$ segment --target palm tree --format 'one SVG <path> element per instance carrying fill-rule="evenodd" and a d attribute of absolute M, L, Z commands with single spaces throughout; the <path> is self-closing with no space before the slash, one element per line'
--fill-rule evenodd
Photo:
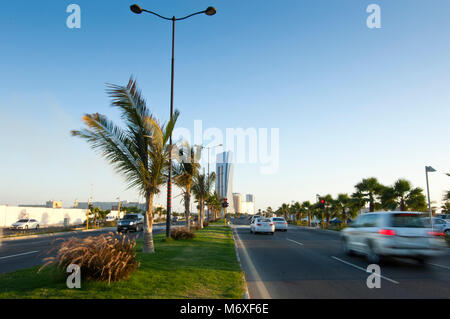
<path fill-rule="evenodd" d="M 221 211 L 222 207 L 222 203 L 220 195 L 216 192 L 213 193 L 215 194 L 211 194 L 206 201 L 206 203 L 210 210 L 212 211 L 213 215 L 213 220 L 216 220 L 218 217 L 218 213 Z"/>
<path fill-rule="evenodd" d="M 300 203 L 299 202 L 295 202 L 295 203 L 291 205 L 289 210 L 291 214 L 292 214 L 295 216 L 293 217 L 301 220 L 302 216 L 302 208 Z"/>
<path fill-rule="evenodd" d="M 380 194 L 383 188 L 383 187 L 374 176 L 370 178 L 364 179 L 359 183 L 355 186 L 357 193 L 359 193 L 363 195 L 365 199 L 369 204 L 369 208 L 370 212 L 374 212 L 376 207 L 376 200 L 377 198 Z"/>
<path fill-rule="evenodd" d="M 383 208 L 395 210 L 395 209 L 400 208 L 401 211 L 413 210 L 414 211 L 426 211 L 427 209 L 426 199 L 421 188 L 413 188 L 410 182 L 404 179 L 398 179 L 392 187 L 383 187 L 381 195 L 381 200 Z"/>
<path fill-rule="evenodd" d="M 446 191 L 444 194 L 444 196 L 443 200 L 446 201 L 450 201 L 450 191 Z M 450 174 L 446 174 L 449 175 L 450 177 Z"/>
<path fill-rule="evenodd" d="M 287 216 L 289 212 L 289 204 L 283 203 L 279 209 L 277 210 L 279 214 L 282 214 L 287 221 Z"/>
<path fill-rule="evenodd" d="M 348 194 L 338 194 L 338 196 L 336 200 L 336 204 L 339 209 L 345 225 L 346 224 L 347 224 L 348 217 L 347 214 L 351 209 L 351 199 Z"/>
<path fill-rule="evenodd" d="M 174 165 L 174 182 L 177 186 L 181 188 L 183 193 L 183 200 L 185 208 L 185 212 L 187 227 L 190 231 L 190 208 L 192 188 L 194 183 L 194 178 L 198 175 L 200 167 L 199 161 L 201 156 L 201 150 L 198 146 L 196 150 L 194 148 L 189 146 L 186 142 L 180 149 L 180 159 L 179 163 Z"/>
<path fill-rule="evenodd" d="M 303 209 L 307 212 L 308 220 L 308 227 L 312 226 L 311 225 L 311 212 L 312 206 L 310 202 L 308 201 L 304 201 L 301 205 Z"/>
<path fill-rule="evenodd" d="M 210 195 L 212 186 L 215 179 L 215 174 L 213 171 L 209 176 L 205 173 L 201 174 L 197 174 L 194 178 L 194 183 L 192 189 L 198 203 L 199 209 L 199 216 L 198 220 L 200 228 L 203 228 L 203 220 L 205 204 L 206 201 Z"/>
<path fill-rule="evenodd" d="M 171 151 L 169 144 L 169 139 L 179 115 L 177 110 L 167 125 L 161 125 L 150 112 L 143 97 L 137 87 L 136 82 L 131 78 L 127 86 L 108 85 L 107 92 L 112 100 L 112 106 L 118 108 L 121 113 L 121 117 L 124 122 L 124 128 L 119 127 L 102 114 L 87 114 L 82 118 L 86 128 L 79 130 L 72 130 L 72 135 L 86 140 L 92 148 L 99 151 L 106 160 L 114 167 L 116 171 L 124 176 L 129 188 L 137 188 L 146 199 L 146 208 L 144 226 L 143 246 L 142 251 L 146 253 L 154 253 L 154 247 L 152 234 L 153 218 L 153 201 L 155 194 L 159 193 L 161 185 L 166 181 L 165 174 L 168 164 L 168 158 Z"/>

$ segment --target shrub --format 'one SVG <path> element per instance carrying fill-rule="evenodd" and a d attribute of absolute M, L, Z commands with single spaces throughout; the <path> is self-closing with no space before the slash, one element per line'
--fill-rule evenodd
<path fill-rule="evenodd" d="M 49 265 L 53 265 L 65 272 L 68 266 L 72 264 L 76 264 L 80 267 L 82 277 L 89 280 L 104 281 L 117 281 L 125 279 L 139 267 L 139 263 L 136 259 L 136 254 L 135 250 L 136 242 L 131 240 L 126 235 L 116 235 L 112 233 L 96 236 L 92 236 L 85 238 L 71 238 L 62 242 L 62 244 L 49 251 L 50 254 L 57 248 L 57 253 L 56 257 L 49 257 L 45 259 L 46 263 L 38 270 L 40 271 L 45 267 Z"/>
<path fill-rule="evenodd" d="M 180 227 L 172 229 L 170 234 L 172 239 L 177 240 L 182 240 L 191 239 L 195 237 L 195 234 L 191 231 L 190 231 L 186 228 L 181 228 Z"/>
<path fill-rule="evenodd" d="M 203 225 L 204 227 L 208 227 L 209 225 L 210 224 L 206 221 L 204 221 Z"/>

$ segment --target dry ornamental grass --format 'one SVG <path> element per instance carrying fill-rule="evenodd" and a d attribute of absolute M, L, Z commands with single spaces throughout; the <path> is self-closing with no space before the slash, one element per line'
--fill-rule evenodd
<path fill-rule="evenodd" d="M 195 234 L 187 229 L 188 228 L 175 228 L 171 230 L 171 238 L 173 238 L 175 240 L 180 240 L 191 239 L 195 237 Z"/>
<path fill-rule="evenodd" d="M 81 270 L 81 275 L 88 280 L 105 281 L 117 281 L 128 278 L 131 273 L 135 272 L 140 265 L 136 258 L 136 254 L 135 250 L 136 242 L 123 235 L 116 235 L 113 233 L 97 236 L 92 236 L 85 238 L 71 238 L 62 242 L 61 246 L 57 246 L 48 253 L 58 249 L 56 257 L 49 257 L 45 259 L 46 263 L 38 270 L 40 271 L 47 266 L 53 265 L 65 271 L 69 265 L 74 264 L 78 265 Z"/>

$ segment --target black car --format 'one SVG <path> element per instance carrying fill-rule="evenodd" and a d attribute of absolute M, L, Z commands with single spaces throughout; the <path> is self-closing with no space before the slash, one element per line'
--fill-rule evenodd
<path fill-rule="evenodd" d="M 118 222 L 117 227 L 117 231 L 120 232 L 124 232 L 133 231 L 138 232 L 143 231 L 144 225 L 144 217 L 140 214 L 127 214 Z"/>

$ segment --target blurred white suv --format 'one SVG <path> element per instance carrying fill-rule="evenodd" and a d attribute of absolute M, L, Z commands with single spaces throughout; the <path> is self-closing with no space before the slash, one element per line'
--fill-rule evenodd
<path fill-rule="evenodd" d="M 380 212 L 376 213 L 367 213 L 359 216 L 357 219 L 341 232 L 344 252 L 350 255 L 354 253 L 366 255 L 370 263 L 378 263 L 383 256 L 402 257 L 413 258 L 423 263 L 429 258 L 443 254 L 446 248 L 446 244 L 444 238 L 444 233 L 428 228 L 424 222 L 424 217 L 423 213 L 408 212 Z"/>

